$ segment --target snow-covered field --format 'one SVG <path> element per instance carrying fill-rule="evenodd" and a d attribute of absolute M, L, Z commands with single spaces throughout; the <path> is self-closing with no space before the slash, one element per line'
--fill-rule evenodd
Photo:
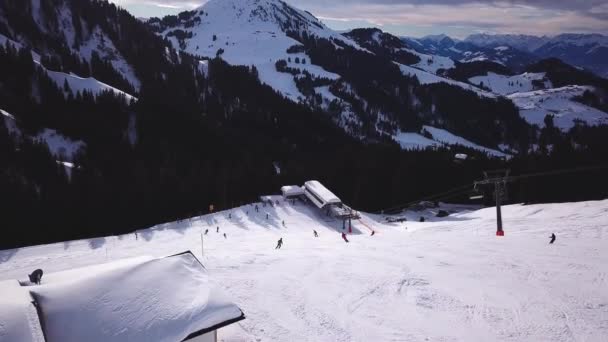
<path fill-rule="evenodd" d="M 563 130 L 568 130 L 574 126 L 577 119 L 589 125 L 608 124 L 608 113 L 606 113 L 573 100 L 574 97 L 582 95 L 587 90 L 593 88 L 586 86 L 567 86 L 565 87 L 512 94 L 508 96 L 520 110 L 520 115 L 531 124 L 536 124 L 543 128 L 545 116 L 549 114 L 553 115 L 555 126 Z"/>
<path fill-rule="evenodd" d="M 229 341 L 606 341 L 608 328 L 608 200 L 582 203 L 505 206 L 503 212 L 506 237 L 495 237 L 494 208 L 461 211 L 443 219 L 433 218 L 433 209 L 420 213 L 408 212 L 408 222 L 388 223 L 380 216 L 364 214 L 362 221 L 356 221 L 348 245 L 340 237 L 341 223 L 323 216 L 306 204 L 281 202 L 277 207 L 259 207 L 259 214 L 252 205 L 189 220 L 161 225 L 133 234 L 0 251 L 0 279 L 24 279 L 33 269 L 43 268 L 45 273 L 135 256 L 160 256 L 190 250 L 201 256 L 201 231 L 210 230 L 204 238 L 204 255 L 201 259 L 212 277 L 245 312 L 247 319 L 220 331 L 220 340 Z M 549 235 L 554 232 L 557 236 L 556 244 L 548 245 Z M 275 251 L 275 243 L 282 236 L 284 247 Z M 428 217 L 425 223 L 413 222 L 421 215 Z M 313 237 L 313 228 L 319 232 L 319 238 Z"/>
<path fill-rule="evenodd" d="M 403 149 L 408 150 L 435 148 L 443 146 L 454 146 L 458 145 L 477 150 L 495 157 L 508 157 L 508 155 L 500 151 L 488 148 L 474 143 L 462 137 L 456 135 L 446 130 L 426 125 L 422 128 L 430 134 L 432 138 L 428 138 L 419 133 L 411 132 L 399 132 L 392 137 Z"/>
<path fill-rule="evenodd" d="M 533 81 L 543 81 L 544 87 L 547 88 L 552 88 L 552 84 L 549 80 L 545 80 L 545 73 L 524 73 L 519 75 L 509 76 L 501 75 L 490 72 L 486 75 L 482 76 L 476 76 L 469 79 L 469 82 L 475 85 L 487 87 L 497 94 L 506 95 L 518 92 L 528 92 L 534 90 Z"/>

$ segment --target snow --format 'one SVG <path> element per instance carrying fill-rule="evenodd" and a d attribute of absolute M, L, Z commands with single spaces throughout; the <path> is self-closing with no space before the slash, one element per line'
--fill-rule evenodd
<path fill-rule="evenodd" d="M 9 113 L 1 109 L 0 110 L 0 114 L 4 117 L 1 119 L 3 119 L 9 135 L 14 135 L 18 137 L 22 136 L 21 135 L 21 131 L 17 124 L 15 117 Z"/>
<path fill-rule="evenodd" d="M 484 147 L 469 141 L 463 138 L 453 134 L 446 130 L 437 128 L 430 126 L 423 126 L 423 130 L 424 129 L 431 134 L 434 140 L 442 143 L 448 145 L 460 145 L 477 150 L 496 157 L 507 157 L 508 155 L 502 152 Z"/>
<path fill-rule="evenodd" d="M 67 161 L 71 161 L 78 152 L 87 146 L 84 142 L 77 140 L 75 141 L 62 135 L 55 130 L 51 129 L 44 129 L 43 131 L 34 137 L 34 140 L 45 143 L 48 147 L 50 152 L 57 157 L 61 157 Z"/>
<path fill-rule="evenodd" d="M 499 47 L 495 47 L 494 50 L 499 51 L 505 51 L 511 49 L 507 46 L 497 46 Z"/>
<path fill-rule="evenodd" d="M 8 280 L 6 281 L 0 281 L 0 292 L 3 296 L 0 296 L 0 341 L 39 342 L 44 342 L 44 338 L 42 332 L 35 307 L 31 303 L 33 299 L 28 292 L 23 290 L 18 281 L 14 280 Z"/>
<path fill-rule="evenodd" d="M 73 94 L 80 92 L 87 91 L 92 92 L 95 96 L 105 91 L 111 91 L 117 95 L 123 95 L 127 101 L 137 101 L 137 98 L 125 92 L 99 81 L 91 77 L 87 78 L 83 78 L 71 73 L 67 74 L 62 72 L 51 71 L 45 69 L 48 75 L 58 86 L 63 88 L 65 82 L 67 82 Z"/>
<path fill-rule="evenodd" d="M 312 193 L 318 197 L 323 200 L 323 204 L 336 203 L 341 203 L 340 199 L 328 189 L 318 181 L 313 180 L 311 181 L 307 181 L 304 185 L 305 189 Z"/>
<path fill-rule="evenodd" d="M 236 305 L 232 304 L 210 279 L 204 268 L 192 254 L 188 253 L 165 258 L 153 259 L 143 257 L 45 275 L 41 285 L 28 287 L 41 307 L 47 342 L 96 341 L 182 341 L 190 334 L 241 317 L 242 312 Z M 75 293 L 84 294 L 75 297 Z"/>
<path fill-rule="evenodd" d="M 404 150 L 410 150 L 432 148 L 436 148 L 446 146 L 452 146 L 459 145 L 474 149 L 495 157 L 509 157 L 508 155 L 502 152 L 481 146 L 461 137 L 451 133 L 446 130 L 425 125 L 423 126 L 423 130 L 427 131 L 433 138 L 428 138 L 421 134 L 410 132 L 400 132 L 394 135 L 393 138 Z"/>
<path fill-rule="evenodd" d="M 422 70 L 418 69 L 414 67 L 396 63 L 400 67 L 401 71 L 404 75 L 411 76 L 416 76 L 421 84 L 445 83 L 463 88 L 463 89 L 472 91 L 482 96 L 491 97 L 496 97 L 495 95 L 489 92 L 482 90 L 475 86 L 465 83 L 438 76 L 432 73 Z"/>
<path fill-rule="evenodd" d="M 256 66 L 260 80 L 286 97 L 297 102 L 304 97 L 296 87 L 293 74 L 277 72 L 275 64 L 278 60 L 286 60 L 297 57 L 306 59 L 306 64 L 290 64 L 289 66 L 308 71 L 313 75 L 335 79 L 339 77 L 324 70 L 318 66 L 310 64 L 310 57 L 303 53 L 288 54 L 287 49 L 301 43 L 287 36 L 282 26 L 289 22 L 298 22 L 302 30 L 306 30 L 310 34 L 322 38 L 339 40 L 356 48 L 361 49 L 355 42 L 328 28 L 317 19 L 308 13 L 294 8 L 278 0 L 211 0 L 196 10 L 201 20 L 200 24 L 189 27 L 180 26 L 167 29 L 162 35 L 166 37 L 172 31 L 179 29 L 192 33 L 193 37 L 185 40 L 185 51 L 197 55 L 212 58 L 222 49 L 221 58 L 229 64 L 236 65 Z M 176 49 L 181 49 L 179 42 L 175 37 L 168 37 Z"/>
<path fill-rule="evenodd" d="M 484 87 L 488 87 L 493 92 L 502 95 L 507 95 L 519 92 L 528 92 L 534 90 L 533 81 L 539 80 L 543 81 L 545 88 L 552 88 L 552 84 L 549 80 L 545 80 L 545 73 L 528 73 L 512 76 L 506 76 L 490 72 L 485 76 L 476 76 L 469 79 L 469 82 L 480 87 L 482 82 Z"/>
<path fill-rule="evenodd" d="M 554 125 L 565 132 L 574 126 L 576 120 L 580 120 L 589 125 L 593 125 L 608 124 L 608 114 L 597 109 L 587 106 L 572 99 L 573 97 L 582 95 L 587 90 L 592 90 L 592 87 L 584 86 L 566 86 L 566 87 L 512 94 L 508 96 L 520 110 L 520 115 L 531 124 L 536 124 L 543 128 L 545 116 L 549 114 L 554 115 Z"/>
<path fill-rule="evenodd" d="M 296 186 L 293 185 L 289 186 L 285 186 L 281 187 L 281 192 L 284 197 L 299 196 L 304 195 L 304 189 L 300 186 Z"/>
<path fill-rule="evenodd" d="M 266 206 L 257 214 L 250 205 L 228 211 L 158 226 L 138 232 L 139 240 L 133 234 L 0 251 L 0 279 L 23 278 L 35 268 L 44 268 L 45 274 L 135 256 L 164 256 L 190 249 L 200 256 L 200 233 L 206 229 L 211 231 L 204 239 L 204 263 L 210 275 L 247 314 L 247 319 L 220 330 L 220 338 L 229 341 L 586 341 L 604 341 L 608 333 L 608 250 L 608 200 L 592 202 L 503 206 L 505 237 L 495 237 L 495 208 L 459 211 L 445 218 L 434 218 L 435 209 L 405 213 L 408 222 L 388 223 L 384 216 L 364 214 L 361 220 L 353 220 L 353 232 L 348 245 L 340 239 L 341 223 L 300 202 L 292 205 L 278 197 L 280 205 L 272 207 Z M 273 249 L 281 236 L 285 242 L 281 250 Z M 550 233 L 557 234 L 556 244 L 548 245 Z M 422 215 L 428 222 L 412 222 Z M 312 229 L 319 231 L 319 238 L 313 238 Z M 377 233 L 371 238 L 369 226 Z M 220 234 L 214 232 L 216 226 L 220 226 Z"/>
<path fill-rule="evenodd" d="M 420 58 L 420 62 L 411 66 L 431 73 L 436 74 L 439 69 L 449 69 L 454 68 L 455 64 L 451 58 L 443 56 L 435 55 L 431 55 L 418 52 L 414 50 L 408 49 L 403 49 L 409 52 L 416 55 Z"/>
<path fill-rule="evenodd" d="M 407 132 L 402 132 L 400 131 L 392 137 L 400 145 L 402 149 L 407 150 L 425 149 L 429 147 L 435 148 L 441 146 L 441 143 L 431 139 L 427 138 L 419 133 Z"/>
<path fill-rule="evenodd" d="M 114 68 L 134 87 L 137 92 L 141 87 L 141 81 L 136 77 L 134 69 L 130 66 L 122 56 L 109 37 L 97 26 L 96 26 L 90 34 L 89 38 L 79 46 L 77 52 L 85 59 L 90 62 L 94 51 L 98 53 L 99 57 L 104 60 L 109 60 Z"/>

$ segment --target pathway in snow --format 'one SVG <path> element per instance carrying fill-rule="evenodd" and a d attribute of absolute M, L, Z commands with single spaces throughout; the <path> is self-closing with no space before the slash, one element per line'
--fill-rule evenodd
<path fill-rule="evenodd" d="M 283 202 L 278 208 L 261 207 L 257 214 L 253 206 L 247 206 L 226 212 L 159 226 L 130 235 L 61 243 L 0 252 L 0 279 L 23 278 L 33 269 L 41 267 L 47 272 L 139 255 L 166 255 L 189 249 L 201 256 L 200 232 L 210 229 L 204 240 L 205 254 L 202 260 L 215 280 L 246 313 L 248 319 L 223 330 L 220 337 L 227 341 L 534 341 L 604 341 L 608 333 L 608 205 L 607 201 L 504 207 L 506 237 L 495 237 L 494 208 L 455 214 L 445 219 L 430 218 L 426 223 L 412 222 L 420 214 L 410 213 L 408 222 L 385 224 L 377 216 L 365 215 L 363 221 L 378 232 L 372 238 L 364 225 L 354 221 L 355 232 L 348 245 L 340 239 L 341 223 L 325 218 L 301 203 L 294 206 Z M 284 245 L 280 251 L 274 249 L 278 237 L 283 237 Z M 548 245 L 550 232 L 557 234 L 556 245 Z M 313 238 L 313 228 L 319 232 L 319 238 Z"/>

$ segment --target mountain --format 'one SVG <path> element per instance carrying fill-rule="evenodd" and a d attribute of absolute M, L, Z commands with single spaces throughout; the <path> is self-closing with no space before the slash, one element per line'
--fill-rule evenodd
<path fill-rule="evenodd" d="M 261 82 L 268 85 L 286 98 L 324 112 L 350 135 L 367 142 L 393 140 L 401 132 L 420 132 L 423 125 L 437 126 L 480 145 L 495 148 L 500 144 L 517 144 L 515 131 L 523 132 L 528 128 L 519 120 L 515 108 L 471 85 L 441 78 L 436 75 L 439 70 L 452 68 L 455 64 L 450 58 L 420 53 L 403 44 L 398 38 L 374 29 L 363 29 L 341 34 L 328 28 L 310 13 L 294 8 L 280 0 L 211 0 L 200 8 L 174 16 L 150 19 L 147 23 L 150 28 L 172 43 L 174 48 L 207 59 L 219 58 L 232 65 L 253 66 Z M 472 131 L 466 120 L 483 121 L 489 130 Z M 461 106 L 443 105 L 439 99 L 456 98 L 464 100 Z M 488 106 L 495 107 L 494 113 L 504 112 L 506 116 L 490 118 L 484 109 Z M 453 95 L 437 97 L 429 95 L 435 91 Z"/>
<path fill-rule="evenodd" d="M 538 59 L 529 53 L 522 50 L 503 45 L 491 46 L 486 47 L 477 45 L 467 41 L 461 41 L 455 40 L 445 35 L 439 35 L 437 36 L 428 36 L 421 38 L 410 38 L 406 37 L 402 38 L 404 42 L 416 50 L 423 53 L 448 57 L 455 61 L 462 63 L 479 62 L 491 62 L 503 65 L 515 71 L 520 71 L 524 69 L 526 65 Z"/>
<path fill-rule="evenodd" d="M 594 72 L 601 77 L 608 78 L 608 41 L 608 37 L 600 34 L 571 34 L 567 33 L 551 37 L 544 36 L 540 37 L 521 35 L 498 35 L 478 34 L 469 36 L 464 41 L 485 48 L 495 48 L 501 46 L 507 46 L 524 51 L 528 52 L 541 58 L 558 58 L 572 65 L 585 68 Z"/>
<path fill-rule="evenodd" d="M 11 237 L 1 241 L 13 246 L 119 233 L 200 213 L 213 204 L 215 208 L 227 208 L 251 200 L 284 184 L 298 184 L 315 177 L 344 194 L 344 199 L 360 208 L 376 210 L 475 180 L 483 169 L 529 166 L 578 166 L 606 159 L 605 125 L 585 125 L 578 119 L 570 129 L 560 130 L 562 122 L 545 115 L 542 126 L 526 121 L 523 108 L 490 85 L 470 81 L 480 73 L 501 72 L 510 78 L 518 75 L 496 63 L 461 63 L 448 57 L 416 51 L 415 47 L 383 31 L 363 29 L 341 34 L 326 27 L 311 14 L 276 0 L 212 0 L 196 10 L 143 22 L 110 2 L 98 0 L 8 0 L 0 2 L 0 200 L 4 205 L 3 219 Z M 571 92 L 577 105 L 601 110 L 606 103 L 592 83 L 581 92 Z M 556 80 L 575 73 L 556 71 L 532 71 Z M 467 153 L 470 163 L 454 164 L 454 153 Z M 550 64 L 539 66 L 542 70 L 555 67 Z"/>

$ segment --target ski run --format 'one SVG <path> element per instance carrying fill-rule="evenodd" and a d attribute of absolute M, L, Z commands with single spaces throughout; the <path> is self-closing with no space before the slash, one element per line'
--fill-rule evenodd
<path fill-rule="evenodd" d="M 0 281 L 14 279 L 25 281 L 29 273 L 39 267 L 50 273 L 135 257 L 161 257 L 190 250 L 207 268 L 212 282 L 224 291 L 245 313 L 246 319 L 222 329 L 221 341 L 606 341 L 608 327 L 608 200 L 565 204 L 511 205 L 503 207 L 505 237 L 495 237 L 495 208 L 481 209 L 444 205 L 440 208 L 452 213 L 447 218 L 435 218 L 438 208 L 407 212 L 389 222 L 385 216 L 361 213 L 361 219 L 353 221 L 352 234 L 347 233 L 349 244 L 341 240 L 342 222 L 328 217 L 309 204 L 274 198 L 278 205 L 250 204 L 231 210 L 160 225 L 130 234 L 0 251 Z M 548 237 L 556 233 L 557 241 L 551 246 Z M 280 237 L 283 241 L 282 249 L 274 249 Z M 427 222 L 417 222 L 423 215 Z M 320 235 L 314 238 L 313 229 Z"/>

